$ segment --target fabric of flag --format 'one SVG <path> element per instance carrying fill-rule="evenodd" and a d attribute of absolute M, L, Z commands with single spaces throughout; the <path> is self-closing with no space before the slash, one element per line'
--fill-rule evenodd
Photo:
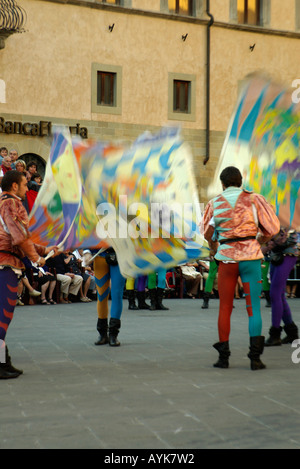
<path fill-rule="evenodd" d="M 87 199 L 82 182 L 79 166 L 74 153 L 72 140 L 69 132 L 64 129 L 55 129 L 53 136 L 53 140 L 44 180 L 30 215 L 30 228 L 33 242 L 46 246 L 55 244 L 65 250 L 70 249 L 74 246 L 80 246 L 87 238 L 89 245 L 100 247 L 107 244 L 101 244 L 95 233 L 95 227 L 98 221 L 94 208 Z"/>
<path fill-rule="evenodd" d="M 189 146 L 184 142 L 178 129 L 162 129 L 161 133 L 154 135 L 148 133 L 141 135 L 132 146 L 116 145 L 96 141 L 71 138 L 67 131 L 57 131 L 54 137 L 44 182 L 37 199 L 31 217 L 31 229 L 34 241 L 41 244 L 60 244 L 63 249 L 113 247 L 116 252 L 121 272 L 126 277 L 134 277 L 162 269 L 167 269 L 196 258 L 206 258 L 209 254 L 209 248 L 201 232 L 201 224 L 202 216 L 192 168 L 192 156 Z"/>
<path fill-rule="evenodd" d="M 216 170 L 214 179 L 208 190 L 209 197 L 213 197 L 222 191 L 219 175 L 226 166 L 236 166 L 242 171 L 244 187 L 263 195 L 274 208 L 282 225 L 300 232 L 300 201 L 299 197 L 300 183 L 300 105 L 295 98 L 295 89 L 290 89 L 262 76 L 256 75 L 247 79 L 241 92 L 229 126 L 219 162 Z"/>

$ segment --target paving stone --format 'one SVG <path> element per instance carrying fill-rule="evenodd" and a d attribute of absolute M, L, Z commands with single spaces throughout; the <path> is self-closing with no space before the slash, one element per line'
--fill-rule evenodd
<path fill-rule="evenodd" d="M 109 450 L 123 449 L 148 450 L 155 449 L 163 451 L 214 449 L 300 449 L 300 402 L 299 398 L 300 380 L 300 364 L 292 362 L 292 353 L 297 350 L 289 345 L 266 348 L 262 358 L 268 369 L 255 372 L 251 371 L 247 354 L 249 345 L 247 316 L 244 300 L 236 301 L 232 316 L 230 344 L 232 353 L 228 370 L 216 369 L 212 366 L 218 355 L 211 345 L 217 341 L 218 300 L 211 300 L 208 310 L 201 310 L 202 300 L 181 299 L 166 299 L 165 303 L 170 311 L 129 311 L 125 300 L 120 335 L 121 347 L 95 346 L 97 316 L 95 303 L 49 306 L 28 306 L 16 308 L 15 316 L 8 332 L 7 343 L 15 366 L 23 369 L 25 373 L 16 380 L 0 381 L 1 403 L 0 449 L 99 449 L 110 454 Z M 270 311 L 262 301 L 263 333 L 267 336 L 270 325 Z M 295 321 L 300 326 L 300 299 L 290 300 Z"/>

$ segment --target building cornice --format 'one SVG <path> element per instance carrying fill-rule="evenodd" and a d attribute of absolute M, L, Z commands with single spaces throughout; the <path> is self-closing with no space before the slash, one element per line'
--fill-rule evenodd
<path fill-rule="evenodd" d="M 108 4 L 96 2 L 95 0 L 41 0 L 39 1 L 63 4 L 67 4 L 75 6 L 80 6 L 84 7 L 116 12 L 124 13 L 128 15 L 132 15 L 145 16 L 159 18 L 166 20 L 178 21 L 206 25 L 209 21 L 205 18 L 201 18 L 189 16 L 185 16 L 155 11 L 137 9 L 115 5 Z"/>
<path fill-rule="evenodd" d="M 214 22 L 213 26 L 219 28 L 235 30 L 245 32 L 249 32 L 257 34 L 269 35 L 285 37 L 296 39 L 300 39 L 300 32 L 294 31 L 281 30 L 277 30 L 270 28 L 260 26 L 242 25 L 233 23 L 219 22 Z"/>
<path fill-rule="evenodd" d="M 135 15 L 159 18 L 166 20 L 185 22 L 196 24 L 205 25 L 207 26 L 210 22 L 210 18 L 202 18 L 172 14 L 168 13 L 136 9 L 114 5 L 100 3 L 95 0 L 40 0 L 40 1 L 63 4 L 67 4 L 75 6 L 80 6 L 88 8 L 92 8 L 101 10 L 118 12 L 127 14 L 128 15 Z M 214 21 L 212 26 L 214 27 L 258 34 L 278 36 L 296 39 L 300 39 L 300 31 L 278 30 L 266 27 L 258 26 L 244 25 L 228 22 Z"/>

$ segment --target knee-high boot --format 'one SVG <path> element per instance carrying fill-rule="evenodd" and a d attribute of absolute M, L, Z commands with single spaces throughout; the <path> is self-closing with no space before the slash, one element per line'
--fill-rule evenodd
<path fill-rule="evenodd" d="M 11 358 L 9 354 L 7 346 L 5 348 L 5 363 L 0 363 L 0 379 L 13 379 L 19 377 L 24 372 L 21 370 L 17 370 L 19 369 L 14 368 L 11 362 Z"/>
<path fill-rule="evenodd" d="M 203 304 L 201 308 L 204 309 L 208 309 L 209 307 L 209 303 L 210 293 L 208 292 L 204 292 L 203 297 Z"/>
<path fill-rule="evenodd" d="M 248 354 L 248 358 L 250 359 L 251 363 L 251 370 L 259 370 L 264 369 L 267 367 L 261 362 L 260 357 L 260 355 L 262 355 L 264 349 L 264 345 L 265 339 L 263 336 L 257 336 L 255 337 L 250 337 L 250 350 Z"/>
<path fill-rule="evenodd" d="M 108 343 L 108 322 L 107 318 L 103 319 L 98 318 L 97 325 L 97 330 L 99 333 L 99 337 L 97 341 L 96 340 L 95 345 L 104 345 Z"/>
<path fill-rule="evenodd" d="M 229 343 L 228 341 L 226 342 L 219 342 L 213 345 L 213 346 L 219 353 L 219 357 L 218 361 L 214 364 L 214 367 L 226 369 L 227 368 L 229 368 L 229 358 L 231 354 L 229 347 Z"/>
<path fill-rule="evenodd" d="M 156 288 L 149 290 L 150 300 L 150 308 L 148 308 L 152 311 L 157 310 L 157 299 Z"/>
<path fill-rule="evenodd" d="M 137 310 L 139 309 L 135 302 L 135 291 L 133 290 L 127 290 L 128 296 L 128 309 L 131 310 Z"/>
<path fill-rule="evenodd" d="M 163 298 L 164 290 L 163 288 L 157 288 L 157 309 L 160 310 L 169 310 L 169 308 L 165 307 L 162 302 Z"/>
<path fill-rule="evenodd" d="M 145 291 L 138 291 L 137 293 L 138 305 L 138 309 L 150 309 L 150 307 L 145 301 L 146 294 Z"/>
<path fill-rule="evenodd" d="M 272 326 L 269 331 L 269 338 L 265 341 L 265 345 L 266 347 L 273 346 L 281 346 L 282 342 L 280 338 L 282 327 L 278 327 L 278 328 Z"/>
<path fill-rule="evenodd" d="M 115 347 L 116 347 L 120 346 L 120 342 L 117 339 L 121 325 L 121 321 L 120 320 L 115 318 L 111 318 L 110 320 L 109 327 L 109 345 Z"/>
<path fill-rule="evenodd" d="M 290 344 L 294 342 L 292 341 L 299 339 L 298 330 L 298 328 L 294 322 L 291 322 L 293 323 L 284 326 L 284 331 L 285 331 L 287 335 L 286 337 L 282 339 L 282 344 Z"/>

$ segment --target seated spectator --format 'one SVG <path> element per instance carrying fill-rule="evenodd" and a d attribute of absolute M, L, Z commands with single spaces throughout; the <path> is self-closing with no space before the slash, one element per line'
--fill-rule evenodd
<path fill-rule="evenodd" d="M 203 309 L 209 309 L 209 303 L 211 295 L 214 290 L 218 288 L 217 284 L 218 266 L 215 260 L 211 259 L 208 261 L 198 260 L 199 268 L 201 269 L 205 283 L 203 294 L 203 303 L 201 307 Z"/>
<path fill-rule="evenodd" d="M 188 263 L 187 264 L 180 266 L 181 271 L 182 275 L 186 282 L 186 288 L 187 296 L 194 299 L 198 296 L 203 277 L 201 273 L 195 269 L 198 264 L 194 264 Z"/>
<path fill-rule="evenodd" d="M 86 249 L 88 250 L 84 250 L 82 254 L 82 265 L 85 269 L 85 272 L 92 277 L 92 279 L 90 288 L 92 291 L 96 293 L 96 285 L 95 281 L 94 272 L 92 266 L 93 261 L 92 260 L 93 256 L 90 250 Z"/>
<path fill-rule="evenodd" d="M 2 164 L 3 158 L 8 155 L 8 149 L 5 147 L 1 147 L 0 150 L 0 164 Z"/>
<path fill-rule="evenodd" d="M 93 256 L 90 250 L 88 249 L 84 250 L 82 250 L 82 265 L 87 268 L 91 271 L 92 271 L 91 265 L 90 262 Z"/>
<path fill-rule="evenodd" d="M 22 201 L 25 208 L 28 214 L 30 213 L 32 209 L 39 190 L 40 188 L 40 184 L 39 184 L 33 180 L 29 180 L 28 183 L 28 190 L 26 194 L 25 199 L 26 200 Z M 15 163 L 15 168 L 18 172 L 22 172 L 26 176 L 27 174 L 26 169 L 26 165 L 25 161 L 21 160 L 17 160 Z M 0 177 L 1 179 L 1 174 L 0 173 Z"/>
<path fill-rule="evenodd" d="M 4 175 L 6 171 L 4 172 L 2 168 L 3 159 L 8 155 L 8 151 L 6 147 L 1 147 L 0 150 L 0 185 L 1 185 L 2 180 Z M 0 186 L 0 189 L 0 193 L 2 193 L 2 190 Z"/>
<path fill-rule="evenodd" d="M 36 199 L 39 190 L 41 186 L 34 181 L 33 180 L 29 180 L 31 181 L 28 181 L 28 190 L 26 193 L 26 195 L 27 207 L 24 208 L 26 208 L 28 213 L 30 213 L 32 209 Z"/>
<path fill-rule="evenodd" d="M 18 159 L 15 163 L 16 170 L 19 172 L 21 172 L 25 173 L 25 177 L 26 175 L 26 165 L 25 161 Z"/>
<path fill-rule="evenodd" d="M 293 299 L 297 297 L 296 293 L 297 289 L 297 282 L 288 281 L 286 287 L 286 297 L 289 298 Z"/>
<path fill-rule="evenodd" d="M 288 278 L 286 286 L 286 297 L 292 299 L 297 298 L 297 288 L 299 283 L 300 275 L 300 263 L 297 263 L 296 265 L 291 271 Z"/>
<path fill-rule="evenodd" d="M 92 268 L 90 262 L 93 256 L 90 250 L 87 250 L 79 249 L 73 252 L 73 253 L 79 263 L 85 270 L 85 274 L 87 274 L 91 278 L 89 286 L 89 289 L 90 293 L 95 300 L 97 296 L 96 283 L 96 282 L 93 269 Z"/>
<path fill-rule="evenodd" d="M 205 281 L 205 289 L 209 294 L 208 298 L 210 295 L 214 296 L 214 291 L 217 292 L 218 290 L 218 271 L 217 267 L 215 270 L 215 261 L 199 261 L 199 265 L 203 270 L 203 277 Z M 206 283 L 212 273 L 211 282 L 209 282 L 209 289 L 206 288 Z"/>
<path fill-rule="evenodd" d="M 27 168 L 26 176 L 28 181 L 30 181 L 31 180 L 33 175 L 37 172 L 37 163 L 33 161 L 32 161 L 28 163 Z"/>
<path fill-rule="evenodd" d="M 26 267 L 26 271 L 31 270 L 33 271 L 33 275 L 38 284 L 39 288 L 41 291 L 41 305 L 54 305 L 58 304 L 53 300 L 53 295 L 56 285 L 56 281 L 55 277 L 53 273 L 48 272 L 47 266 L 41 267 L 35 267 L 28 258 L 24 258 L 23 261 Z M 49 287 L 48 300 L 46 298 L 46 293 Z"/>
<path fill-rule="evenodd" d="M 18 158 L 18 154 L 17 150 L 13 149 L 9 151 L 9 155 L 11 159 L 12 163 L 11 164 L 11 168 L 14 170 L 16 170 L 16 166 L 15 165 Z"/>
<path fill-rule="evenodd" d="M 22 297 L 24 292 L 24 288 L 27 288 L 29 292 L 29 295 L 33 297 L 37 297 L 41 296 L 41 293 L 33 288 L 28 279 L 26 275 L 20 279 L 18 286 L 17 300 L 16 305 L 19 306 L 24 306 L 24 304 L 22 300 Z"/>
<path fill-rule="evenodd" d="M 58 304 L 53 300 L 53 295 L 56 285 L 56 280 L 54 274 L 51 273 L 46 271 L 41 267 L 35 270 L 38 270 L 38 272 L 34 272 L 33 276 L 35 276 L 41 290 L 41 304 L 46 305 L 54 305 Z M 47 300 L 46 295 L 46 294 L 49 287 L 48 298 Z"/>
<path fill-rule="evenodd" d="M 70 271 L 67 260 L 67 256 L 63 253 L 62 253 L 57 256 L 49 258 L 46 263 L 50 270 L 55 268 L 56 272 L 57 281 L 61 282 L 61 291 L 60 302 L 66 304 L 71 302 L 69 299 L 69 294 L 76 296 L 78 293 L 82 285 L 83 279 L 81 275 L 77 275 Z"/>
<path fill-rule="evenodd" d="M 91 277 L 86 273 L 82 273 L 75 255 L 71 252 L 67 252 L 66 255 L 67 257 L 65 261 L 68 265 L 72 272 L 79 276 L 83 277 L 83 282 L 81 283 L 80 290 L 80 301 L 84 302 L 88 302 L 92 301 L 91 299 L 87 297 L 87 293 L 89 289 L 91 281 Z"/>
<path fill-rule="evenodd" d="M 31 181 L 32 180 L 33 181 L 40 186 L 42 185 L 42 178 L 40 174 L 36 172 L 32 177 Z"/>
<path fill-rule="evenodd" d="M 12 170 L 11 166 L 12 162 L 11 158 L 8 155 L 4 157 L 2 161 L 1 168 L 3 172 L 3 175 L 5 175 L 7 171 L 8 171 Z"/>

